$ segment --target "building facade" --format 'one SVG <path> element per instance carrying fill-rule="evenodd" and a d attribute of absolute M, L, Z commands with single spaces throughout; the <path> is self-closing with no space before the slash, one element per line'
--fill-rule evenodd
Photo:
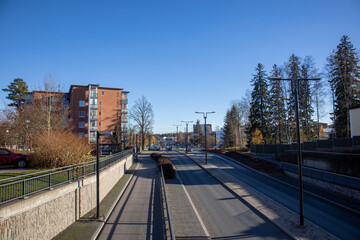
<path fill-rule="evenodd" d="M 96 143 L 96 132 L 115 132 L 116 125 L 120 136 L 119 142 L 126 142 L 127 125 L 128 121 L 127 117 L 128 111 L 128 100 L 127 96 L 129 92 L 125 91 L 121 88 L 116 88 L 102 87 L 98 84 L 90 84 L 88 85 L 71 85 L 70 89 L 68 93 L 62 92 L 33 91 L 26 93 L 26 104 L 34 104 L 39 100 L 52 102 L 60 100 L 59 103 L 64 104 L 67 108 L 69 112 L 67 120 L 71 127 L 79 136 L 87 139 L 89 143 Z M 114 139 L 112 135 L 105 135 L 100 137 L 101 143 L 112 143 Z"/>
<path fill-rule="evenodd" d="M 96 132 L 114 132 L 116 127 L 120 133 L 121 141 L 126 141 L 125 136 L 127 132 L 127 125 L 128 101 L 127 96 L 129 92 L 125 91 L 121 88 L 115 88 L 101 87 L 97 84 L 91 84 L 87 85 L 71 85 L 69 93 L 70 121 L 74 127 L 74 131 L 80 136 L 87 138 L 90 143 L 96 143 Z M 109 135 L 105 135 L 100 138 L 101 143 L 113 143 L 113 136 Z"/>

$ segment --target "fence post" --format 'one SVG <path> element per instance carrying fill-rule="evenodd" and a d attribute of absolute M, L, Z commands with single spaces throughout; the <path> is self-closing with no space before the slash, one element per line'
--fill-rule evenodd
<path fill-rule="evenodd" d="M 70 182 L 70 168 L 68 168 L 68 182 Z"/>
<path fill-rule="evenodd" d="M 25 177 L 22 182 L 22 197 L 25 197 Z"/>

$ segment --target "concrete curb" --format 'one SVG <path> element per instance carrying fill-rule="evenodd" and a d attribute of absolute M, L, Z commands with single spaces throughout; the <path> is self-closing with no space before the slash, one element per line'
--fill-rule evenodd
<path fill-rule="evenodd" d="M 338 238 L 305 219 L 305 227 L 301 229 L 298 225 L 296 220 L 298 215 L 289 209 L 283 206 L 244 183 L 232 176 L 226 176 L 220 172 L 215 165 L 209 164 L 205 167 L 186 154 L 183 154 L 186 156 L 215 178 L 224 186 L 236 195 L 241 198 L 272 223 L 293 239 L 338 239 Z M 224 181 L 225 178 L 229 181 Z M 241 182 L 241 186 L 239 183 L 235 182 Z M 262 198 L 262 201 L 258 200 Z M 268 206 L 271 205 L 271 208 Z"/>
<path fill-rule="evenodd" d="M 99 227 L 98 227 L 96 231 L 93 235 L 91 239 L 92 240 L 96 240 L 101 231 L 103 227 L 107 221 L 110 215 L 113 211 L 115 207 L 119 201 L 123 194 L 127 188 L 134 175 L 134 174 L 137 170 L 138 166 L 139 168 L 140 163 L 139 163 L 134 170 L 131 176 L 126 183 L 124 187 L 120 193 L 107 213 L 104 219 L 101 223 Z"/>

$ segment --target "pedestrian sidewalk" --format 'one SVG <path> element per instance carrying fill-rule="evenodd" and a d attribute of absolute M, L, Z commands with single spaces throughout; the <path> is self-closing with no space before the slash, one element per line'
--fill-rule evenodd
<path fill-rule="evenodd" d="M 166 187 L 172 220 L 175 235 L 176 239 L 187 239 L 191 240 L 200 239 L 210 239 L 204 228 L 200 222 L 192 204 L 181 181 L 177 175 L 176 179 L 166 181 Z"/>

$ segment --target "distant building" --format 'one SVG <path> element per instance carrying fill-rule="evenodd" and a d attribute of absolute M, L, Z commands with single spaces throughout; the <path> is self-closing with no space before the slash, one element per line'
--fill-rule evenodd
<path fill-rule="evenodd" d="M 127 107 L 128 103 L 127 95 L 129 92 L 125 91 L 121 88 L 117 88 L 101 87 L 97 84 L 91 84 L 87 85 L 71 85 L 69 92 L 70 99 L 69 103 L 70 109 L 70 117 L 78 135 L 89 139 L 90 143 L 96 143 L 96 131 L 103 132 L 114 132 L 116 124 L 117 125 L 122 137 L 121 141 L 125 140 L 123 136 L 127 131 L 127 125 L 128 121 L 127 117 L 128 109 Z M 106 135 L 101 137 L 102 143 L 111 143 L 113 139 L 111 135 Z"/>
<path fill-rule="evenodd" d="M 224 131 L 223 131 L 224 129 L 222 128 L 218 131 L 216 131 L 216 137 L 219 142 L 219 145 L 223 145 L 224 140 L 223 139 Z"/>
<path fill-rule="evenodd" d="M 87 138 L 90 143 L 96 143 L 96 131 L 105 132 L 114 132 L 116 124 L 121 136 L 121 141 L 125 141 L 125 135 L 127 132 L 127 125 L 128 121 L 127 117 L 128 109 L 128 101 L 127 97 L 128 91 L 125 91 L 121 88 L 116 88 L 102 87 L 98 84 L 90 84 L 88 85 L 71 85 L 70 89 L 68 93 L 62 92 L 56 92 L 34 91 L 26 93 L 26 103 L 30 104 L 34 102 L 38 99 L 45 99 L 50 96 L 49 100 L 60 98 L 62 98 L 62 103 L 69 107 L 69 123 L 73 125 L 73 129 L 79 136 Z M 101 136 L 101 143 L 111 143 L 114 138 L 110 135 Z"/>
<path fill-rule="evenodd" d="M 360 104 L 357 104 L 349 109 L 350 117 L 351 136 L 352 137 L 356 136 L 360 136 Z"/>

